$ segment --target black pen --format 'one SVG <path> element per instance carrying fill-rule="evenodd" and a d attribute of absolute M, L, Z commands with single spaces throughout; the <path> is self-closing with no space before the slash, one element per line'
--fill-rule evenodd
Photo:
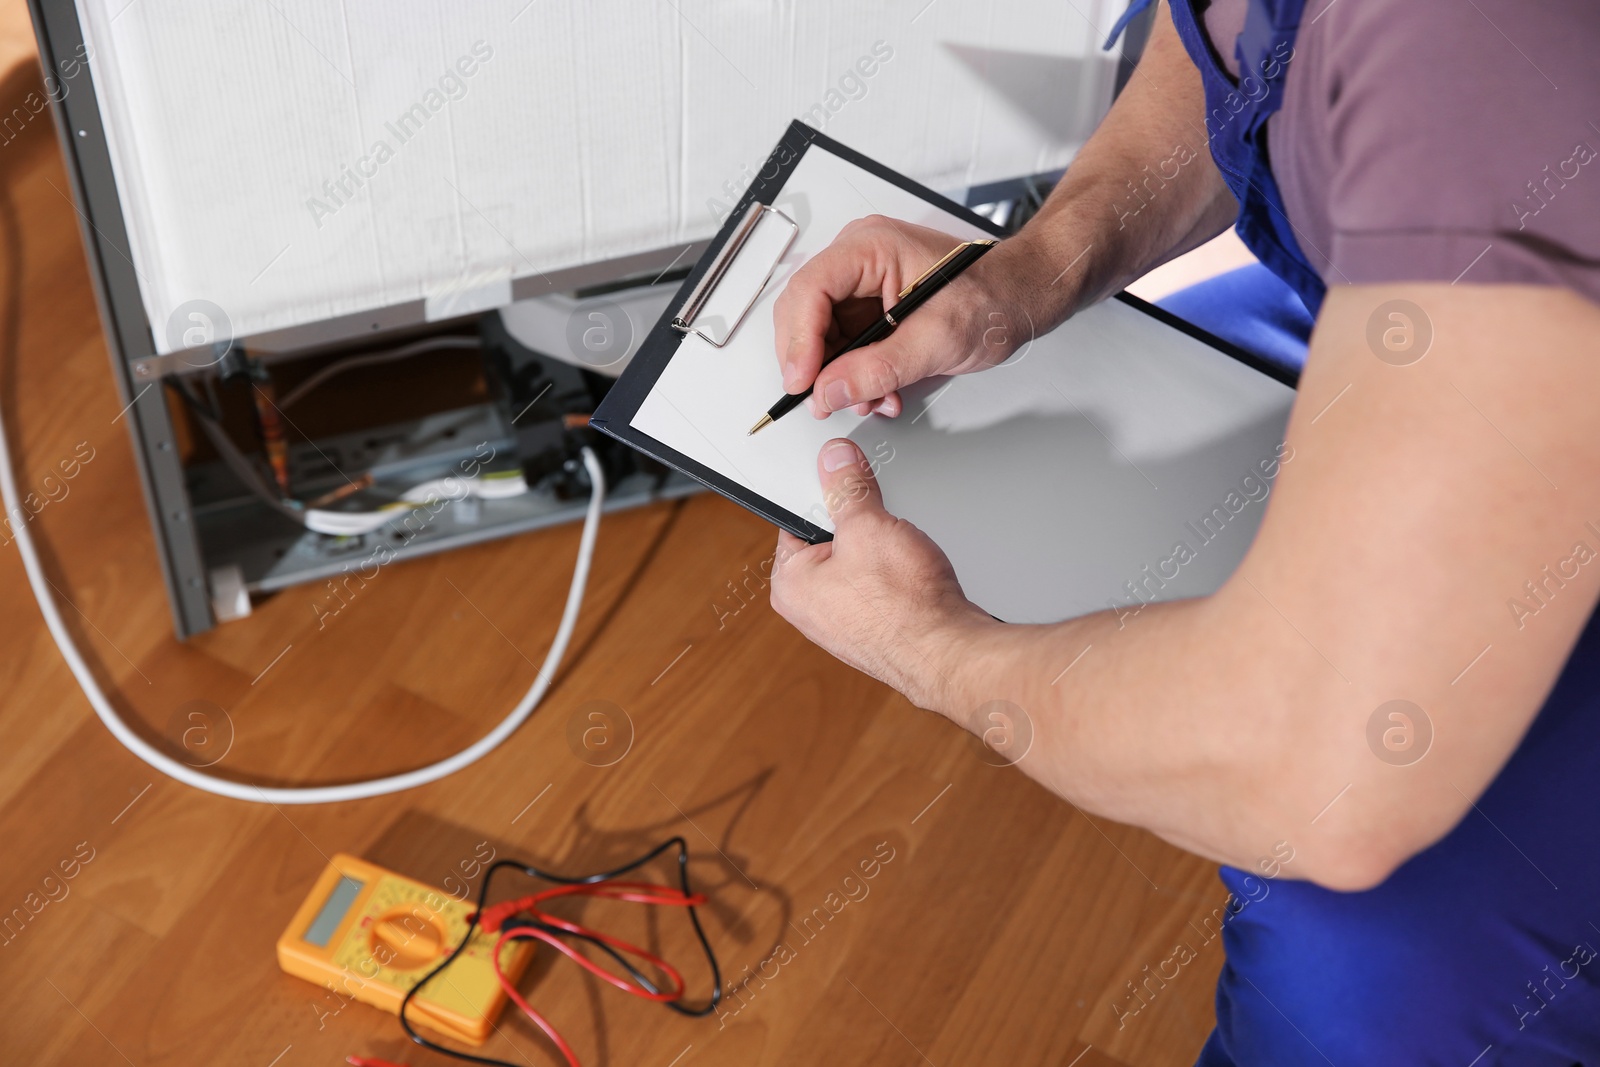
<path fill-rule="evenodd" d="M 984 239 L 961 243 L 900 292 L 898 302 L 854 339 L 823 360 L 823 367 L 843 354 L 877 342 L 887 336 L 917 308 L 974 263 L 997 244 L 996 240 Z M 786 394 L 770 408 L 746 434 L 752 435 L 799 406 L 814 390 L 809 387 L 799 394 Z"/>

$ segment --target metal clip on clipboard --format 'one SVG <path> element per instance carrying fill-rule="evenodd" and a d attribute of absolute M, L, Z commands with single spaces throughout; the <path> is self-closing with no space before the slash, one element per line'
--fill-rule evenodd
<path fill-rule="evenodd" d="M 769 205 L 753 202 L 731 233 L 728 239 L 670 323 L 678 332 L 697 335 L 717 349 L 725 346 L 761 295 L 780 262 L 799 233 L 799 226 L 792 218 Z M 761 281 L 720 340 L 695 325 L 696 319 L 767 212 L 789 224 L 791 231 Z"/>

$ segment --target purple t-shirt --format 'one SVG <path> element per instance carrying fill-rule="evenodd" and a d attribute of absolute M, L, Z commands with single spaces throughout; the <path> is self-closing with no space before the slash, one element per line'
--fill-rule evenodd
<path fill-rule="evenodd" d="M 1600 301 L 1600 3 L 1590 0 L 1308 0 L 1288 70 L 1282 109 L 1268 122 L 1267 139 L 1272 168 L 1303 254 L 1329 285 L 1417 280 L 1556 285 Z M 1249 0 L 1213 0 L 1201 16 L 1215 51 L 1237 78 L 1236 42 Z"/>

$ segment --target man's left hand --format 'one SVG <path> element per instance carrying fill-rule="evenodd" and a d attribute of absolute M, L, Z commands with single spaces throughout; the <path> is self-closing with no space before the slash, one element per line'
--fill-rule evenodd
<path fill-rule="evenodd" d="M 787 532 L 780 533 L 771 597 L 775 610 L 811 640 L 841 660 L 895 688 L 921 707 L 945 712 L 957 697 L 952 677 L 960 635 L 994 621 L 965 598 L 949 560 L 935 543 L 912 523 L 887 513 L 871 466 L 860 449 L 848 439 L 835 439 L 824 445 L 817 462 L 826 506 L 835 526 L 834 540 L 811 546 Z"/>

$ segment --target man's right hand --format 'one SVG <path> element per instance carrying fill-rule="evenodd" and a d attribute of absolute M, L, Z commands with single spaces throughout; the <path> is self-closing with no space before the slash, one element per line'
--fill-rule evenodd
<path fill-rule="evenodd" d="M 823 368 L 824 355 L 844 345 L 897 301 L 899 292 L 960 243 L 961 238 L 875 214 L 848 224 L 833 243 L 795 272 L 774 308 L 776 348 L 786 391 L 797 394 L 812 385 L 811 411 L 817 418 L 844 409 L 895 416 L 903 409 L 898 390 L 927 377 L 971 372 L 1000 363 L 1029 338 L 1029 326 L 1009 295 L 1004 244 L 993 250 L 932 297 L 886 339 L 848 353 Z"/>

